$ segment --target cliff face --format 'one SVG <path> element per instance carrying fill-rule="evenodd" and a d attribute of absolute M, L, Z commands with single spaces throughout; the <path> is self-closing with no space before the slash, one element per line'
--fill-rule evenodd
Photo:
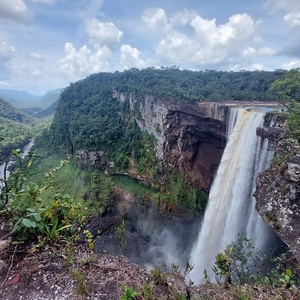
<path fill-rule="evenodd" d="M 259 213 L 267 224 L 273 228 L 273 229 L 284 243 L 288 246 L 290 252 L 298 265 L 297 271 L 300 272 L 300 251 L 300 225 L 299 221 L 300 215 L 300 153 L 299 149 L 293 149 L 294 155 L 288 159 L 283 160 L 279 163 L 274 163 L 270 168 L 259 174 L 257 178 L 255 195 L 257 203 L 256 206 Z M 266 135 L 268 131 L 268 138 L 272 145 L 278 144 L 278 138 L 282 138 L 282 130 L 267 130 L 262 129 L 257 131 L 259 135 Z M 271 134 L 272 131 L 274 135 Z"/>
<path fill-rule="evenodd" d="M 205 191 L 208 192 L 212 180 L 220 161 L 227 140 L 226 131 L 226 126 L 228 114 L 228 108 L 225 106 L 209 103 L 197 105 L 177 104 L 162 100 L 152 96 L 145 97 L 142 101 L 138 101 L 132 94 L 129 99 L 131 110 L 138 110 L 140 115 L 136 117 L 136 121 L 141 129 L 153 135 L 156 141 L 155 146 L 158 158 L 170 168 L 178 167 L 181 175 L 193 185 L 200 187 Z"/>

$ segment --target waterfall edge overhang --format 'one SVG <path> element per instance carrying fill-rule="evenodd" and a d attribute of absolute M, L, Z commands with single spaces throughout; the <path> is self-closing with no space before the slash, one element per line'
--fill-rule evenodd
<path fill-rule="evenodd" d="M 140 114 L 136 121 L 141 130 L 153 135 L 155 139 L 155 151 L 162 164 L 166 164 L 170 167 L 178 167 L 181 175 L 193 187 L 198 187 L 203 191 L 208 193 L 213 179 L 220 162 L 223 152 L 227 142 L 228 122 L 230 108 L 235 107 L 249 107 L 261 110 L 262 108 L 274 109 L 280 105 L 276 102 L 272 103 L 243 101 L 213 102 L 205 102 L 190 104 L 179 102 L 172 102 L 152 96 L 147 96 L 142 99 L 138 100 L 132 96 L 130 100 L 132 111 L 138 105 Z"/>

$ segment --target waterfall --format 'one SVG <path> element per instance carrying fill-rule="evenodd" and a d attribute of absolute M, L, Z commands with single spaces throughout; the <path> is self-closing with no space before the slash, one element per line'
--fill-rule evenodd
<path fill-rule="evenodd" d="M 271 155 L 267 148 L 267 141 L 256 136 L 256 128 L 262 126 L 265 113 L 254 110 L 249 110 L 241 108 L 232 108 L 230 112 L 228 131 L 229 137 L 214 181 L 210 192 L 208 205 L 204 217 L 199 235 L 191 254 L 191 261 L 194 267 L 190 275 L 191 280 L 197 283 L 201 283 L 204 279 L 203 272 L 205 268 L 208 273 L 210 280 L 214 280 L 211 269 L 214 264 L 216 254 L 222 251 L 232 242 L 237 240 L 239 234 L 251 238 L 254 247 L 263 250 L 267 248 L 272 238 L 271 230 L 263 221 L 255 208 L 255 201 L 253 194 L 255 187 L 255 181 L 258 173 L 267 168 Z"/>

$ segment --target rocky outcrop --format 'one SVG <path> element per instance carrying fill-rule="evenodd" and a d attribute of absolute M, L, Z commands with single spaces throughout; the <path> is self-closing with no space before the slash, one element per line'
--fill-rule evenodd
<path fill-rule="evenodd" d="M 199 187 L 208 192 L 211 183 L 217 168 L 220 162 L 227 138 L 226 132 L 227 128 L 228 107 L 217 103 L 206 103 L 195 105 L 190 105 L 182 103 L 177 103 L 164 100 L 151 96 L 146 96 L 142 101 L 138 100 L 133 94 L 129 98 L 131 110 L 139 112 L 136 115 L 136 121 L 141 130 L 145 131 L 154 136 L 156 142 L 155 147 L 158 158 L 164 163 L 166 168 L 171 168 L 178 167 L 181 174 L 190 184 Z"/>
<path fill-rule="evenodd" d="M 164 129 L 166 140 L 164 151 L 166 159 L 171 167 L 178 166 L 182 176 L 195 186 L 201 186 L 203 190 L 208 192 L 213 178 L 221 159 L 223 151 L 225 147 L 227 138 L 226 133 L 226 124 L 225 120 L 220 120 L 207 116 L 200 111 L 190 109 L 187 111 L 186 106 L 185 109 L 171 111 L 167 114 Z"/>
<path fill-rule="evenodd" d="M 256 183 L 256 191 L 254 195 L 256 198 L 256 207 L 259 213 L 267 224 L 270 225 L 280 238 L 288 247 L 289 251 L 296 263 L 296 269 L 300 274 L 300 225 L 299 221 L 300 215 L 300 153 L 299 149 L 292 140 L 285 137 L 287 132 L 285 128 L 276 128 L 258 128 L 256 133 L 260 136 L 268 139 L 271 146 L 279 155 L 270 168 L 259 174 Z M 286 159 L 287 153 L 292 157 Z"/>
<path fill-rule="evenodd" d="M 255 195 L 257 202 L 256 207 L 265 222 L 271 226 L 281 239 L 288 247 L 290 251 L 300 265 L 300 225 L 299 221 L 300 215 L 300 154 L 289 159 L 280 165 L 270 167 L 270 168 L 258 175 Z"/>
<path fill-rule="evenodd" d="M 257 136 L 259 136 L 263 138 L 267 138 L 268 140 L 268 150 L 275 151 L 277 148 L 278 150 L 278 144 L 281 139 L 287 134 L 287 130 L 286 128 L 278 127 L 259 127 L 256 132 L 257 134 Z"/>
<path fill-rule="evenodd" d="M 136 121 L 141 130 L 149 133 L 154 136 L 156 143 L 155 142 L 156 153 L 158 157 L 161 161 L 164 160 L 164 147 L 167 138 L 164 132 L 164 125 L 166 117 L 169 111 L 172 110 L 172 104 L 167 101 L 164 101 L 153 96 L 146 96 L 142 101 L 138 101 L 135 95 L 131 94 L 129 98 L 130 108 L 134 113 Z"/>
<path fill-rule="evenodd" d="M 102 166 L 101 162 L 101 158 L 103 155 L 103 151 L 88 151 L 84 149 L 80 149 L 76 151 L 76 156 L 78 160 L 81 167 L 86 166 L 96 167 L 100 167 Z"/>

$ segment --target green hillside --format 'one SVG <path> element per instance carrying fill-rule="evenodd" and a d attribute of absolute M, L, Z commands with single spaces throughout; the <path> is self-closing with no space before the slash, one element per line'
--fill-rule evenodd
<path fill-rule="evenodd" d="M 141 139 L 135 123 L 130 115 L 128 102 L 117 101 L 112 96 L 113 91 L 135 95 L 137 99 L 141 99 L 146 95 L 152 95 L 168 101 L 178 101 L 192 103 L 207 101 L 228 101 L 232 100 L 251 101 L 270 101 L 275 98 L 269 91 L 270 85 L 276 80 L 283 77 L 287 72 L 283 71 L 268 72 L 264 71 L 246 72 L 231 72 L 213 71 L 197 72 L 185 70 L 181 71 L 176 68 L 167 68 L 157 69 L 149 68 L 142 70 L 132 69 L 128 71 L 111 73 L 101 73 L 92 75 L 71 85 L 62 92 L 50 132 L 43 141 L 51 147 L 64 152 L 72 153 L 77 149 L 84 148 L 88 150 L 109 150 L 110 158 L 124 164 L 124 156 L 128 156 L 133 144 L 139 143 Z"/>
<path fill-rule="evenodd" d="M 36 123 L 35 119 L 15 108 L 11 105 L 2 99 L 0 99 L 0 161 L 9 155 L 11 151 L 11 149 L 20 147 L 29 139 L 33 137 L 33 133 Z"/>

